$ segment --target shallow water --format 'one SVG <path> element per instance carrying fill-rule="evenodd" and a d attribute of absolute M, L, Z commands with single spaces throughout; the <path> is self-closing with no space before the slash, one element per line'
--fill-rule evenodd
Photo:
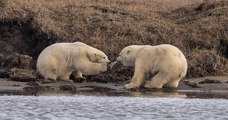
<path fill-rule="evenodd" d="M 146 97 L 122 97 L 94 96 L 85 96 L 77 95 L 75 96 L 0 96 L 0 120 L 32 120 L 30 119 L 39 120 L 46 120 L 50 119 L 57 120 L 69 120 L 73 119 L 84 120 L 94 119 L 105 120 L 114 120 L 129 119 L 133 120 L 150 119 L 162 119 L 160 120 L 169 119 L 174 119 L 172 120 L 181 119 L 181 120 L 185 119 L 194 120 L 192 119 L 211 120 L 217 119 L 222 120 L 228 120 L 228 99 L 194 99 L 172 98 Z"/>

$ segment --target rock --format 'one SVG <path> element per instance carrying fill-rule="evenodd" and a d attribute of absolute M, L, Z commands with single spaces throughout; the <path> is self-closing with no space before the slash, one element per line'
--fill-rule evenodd
<path fill-rule="evenodd" d="M 96 76 L 91 78 L 91 82 L 97 82 L 104 83 L 108 83 L 108 82 L 104 77 L 106 76 Z"/>
<path fill-rule="evenodd" d="M 75 78 L 71 80 L 73 80 L 73 82 L 77 83 L 81 83 L 87 79 L 83 77 L 79 78 Z"/>
<path fill-rule="evenodd" d="M 24 82 L 36 81 L 37 75 L 35 70 L 23 69 L 14 68 L 12 69 L 6 69 L 2 68 L 4 69 L 0 69 L 0 78 L 7 78 L 11 80 L 17 81 Z"/>
<path fill-rule="evenodd" d="M 57 81 L 53 80 L 43 80 L 41 84 L 45 84 L 54 83 Z"/>
<path fill-rule="evenodd" d="M 14 54 L 12 54 L 4 58 L 2 61 L 1 67 L 13 68 L 17 67 L 15 68 L 31 69 L 32 67 L 32 59 L 33 61 L 32 57 L 28 56 L 29 55 L 24 55 L 16 53 Z"/>
<path fill-rule="evenodd" d="M 31 95 L 36 95 L 39 93 L 37 92 L 46 91 L 53 91 L 54 89 L 49 86 L 41 86 L 38 84 L 34 82 L 32 83 L 31 81 L 30 83 L 26 84 L 31 86 L 27 87 L 24 87 L 23 90 L 24 90 L 26 94 Z"/>
<path fill-rule="evenodd" d="M 42 90 L 42 87 L 24 87 L 23 89 L 27 94 L 31 95 L 35 95 L 40 91 Z"/>
<path fill-rule="evenodd" d="M 0 7 L 3 7 L 4 5 L 3 1 L 0 1 Z"/>
<path fill-rule="evenodd" d="M 29 76 L 20 75 L 16 75 L 16 76 L 11 77 L 11 80 L 15 81 L 26 82 L 35 81 L 35 78 L 33 78 Z"/>
<path fill-rule="evenodd" d="M 21 86 L 19 84 L 15 84 L 11 86 L 17 87 Z"/>
<path fill-rule="evenodd" d="M 0 65 L 1 65 L 3 61 L 4 55 L 0 54 Z"/>
<path fill-rule="evenodd" d="M 36 72 L 34 70 L 22 69 L 13 68 L 12 70 L 11 68 L 11 72 L 10 79 L 16 81 L 25 82 L 36 81 L 37 76 L 36 78 Z"/>
<path fill-rule="evenodd" d="M 192 82 L 194 81 L 183 80 L 183 83 L 187 85 L 192 88 L 201 88 L 196 84 L 198 83 Z"/>
<path fill-rule="evenodd" d="M 76 87 L 72 85 L 61 85 L 63 86 L 59 86 L 59 89 L 63 91 L 65 91 L 76 92 Z"/>
<path fill-rule="evenodd" d="M 220 54 L 227 58 L 228 58 L 228 39 L 220 39 L 220 44 L 218 49 L 219 49 Z"/>
<path fill-rule="evenodd" d="M 25 85 L 32 86 L 41 86 L 39 84 L 33 81 L 29 82 Z"/>
<path fill-rule="evenodd" d="M 221 83 L 221 81 L 217 80 L 206 79 L 203 81 L 199 82 L 199 84 L 210 84 L 217 83 Z"/>
<path fill-rule="evenodd" d="M 0 78 L 10 78 L 10 74 L 12 74 L 10 72 L 4 69 L 0 69 Z"/>

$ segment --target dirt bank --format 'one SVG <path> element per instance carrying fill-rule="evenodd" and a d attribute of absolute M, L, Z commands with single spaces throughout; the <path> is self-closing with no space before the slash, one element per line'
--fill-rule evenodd
<path fill-rule="evenodd" d="M 187 79 L 198 77 L 224 75 L 228 73 L 228 13 L 228 2 L 225 0 L 214 0 L 185 2 L 181 3 L 175 0 L 171 3 L 164 1 L 150 1 L 146 2 L 134 1 L 122 1 L 114 0 L 112 3 L 105 0 L 95 2 L 89 1 L 85 2 L 80 0 L 76 1 L 72 0 L 64 1 L 53 0 L 49 1 L 43 0 L 39 1 L 33 0 L 1 0 L 0 5 L 0 78 L 3 79 L 16 81 L 22 82 L 38 82 L 43 79 L 37 75 L 35 66 L 37 58 L 41 51 L 48 45 L 58 42 L 71 42 L 80 41 L 102 50 L 108 55 L 111 60 L 115 58 L 123 47 L 133 44 L 147 44 L 152 45 L 165 44 L 172 44 L 181 49 L 187 58 L 189 67 L 188 70 Z M 125 67 L 118 65 L 113 70 L 109 70 L 105 73 L 97 76 L 87 76 L 87 82 L 111 83 L 122 84 L 127 82 L 131 77 L 133 73 L 133 68 Z M 207 84 L 199 84 L 200 87 L 205 86 Z M 224 83 L 224 89 L 226 89 L 226 83 Z"/>
<path fill-rule="evenodd" d="M 0 53 L 1 59 L 5 58 L 10 55 L 17 53 L 24 55 L 28 55 L 33 58 L 33 63 L 36 63 L 37 56 L 46 46 L 56 42 L 68 42 L 81 41 L 98 48 L 105 52 L 111 59 L 115 58 L 123 47 L 133 44 L 147 44 L 154 45 L 167 43 L 175 45 L 181 49 L 188 59 L 189 67 L 187 77 L 195 77 L 213 75 L 222 75 L 228 72 L 228 47 L 228 28 L 228 16 L 227 1 L 215 1 L 211 0 L 202 2 L 186 2 L 186 5 L 181 5 L 176 0 L 171 4 L 164 1 L 157 2 L 153 1 L 137 4 L 137 1 L 121 2 L 116 1 L 113 5 L 109 5 L 107 1 L 101 1 L 97 3 L 91 2 L 75 2 L 71 0 L 67 2 L 63 2 L 55 0 L 49 1 L 43 0 L 39 1 L 3 0 L 0 6 L 1 11 L 0 16 Z M 142 8 L 148 4 L 152 6 L 158 6 L 163 5 L 170 9 L 163 10 L 158 7 L 152 8 L 148 7 Z M 176 4 L 175 10 L 170 8 Z M 131 5 L 135 7 L 133 11 Z"/>

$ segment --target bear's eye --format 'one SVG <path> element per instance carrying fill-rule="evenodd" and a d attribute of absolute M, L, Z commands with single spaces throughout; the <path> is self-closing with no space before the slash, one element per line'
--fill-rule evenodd
<path fill-rule="evenodd" d="M 105 57 L 102 58 L 105 59 Z"/>

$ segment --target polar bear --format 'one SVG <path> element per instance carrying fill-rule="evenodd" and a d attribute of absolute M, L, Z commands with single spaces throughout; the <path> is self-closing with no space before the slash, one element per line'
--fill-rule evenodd
<path fill-rule="evenodd" d="M 107 69 L 107 63 L 110 62 L 108 58 L 105 53 L 93 47 L 81 42 L 76 42 L 72 43 L 56 43 L 49 46 L 44 49 L 40 54 L 37 61 L 37 69 L 40 74 L 46 79 L 57 80 L 57 79 L 61 80 L 72 81 L 68 79 L 69 77 L 72 73 L 75 78 L 84 78 L 81 74 L 88 75 L 94 75 L 99 74 L 106 71 Z"/>
<path fill-rule="evenodd" d="M 179 81 L 186 75 L 187 71 L 187 61 L 185 57 L 181 51 L 176 47 L 172 45 L 166 44 L 163 44 L 155 46 L 147 45 L 132 45 L 128 46 L 123 49 L 122 50 L 116 60 L 120 62 L 125 66 L 135 66 L 134 74 L 132 79 L 130 83 L 123 86 L 127 89 L 136 88 L 140 87 L 144 82 L 144 79 L 149 76 L 153 76 L 151 80 L 145 83 L 144 87 L 149 88 L 156 88 L 158 89 L 163 87 L 167 87 L 174 88 L 178 87 Z"/>

